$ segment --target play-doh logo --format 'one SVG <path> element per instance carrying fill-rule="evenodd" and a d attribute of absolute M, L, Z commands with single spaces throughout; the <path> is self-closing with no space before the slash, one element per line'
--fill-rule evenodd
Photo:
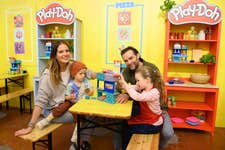
<path fill-rule="evenodd" d="M 39 25 L 44 25 L 54 23 L 66 24 L 70 24 L 74 22 L 75 15 L 71 9 L 67 9 L 63 7 L 63 6 L 58 3 L 52 3 L 47 6 L 47 7 L 40 10 L 36 13 L 36 20 Z"/>
<path fill-rule="evenodd" d="M 207 4 L 204 0 L 187 0 L 186 3 L 177 6 L 171 9 L 168 13 L 168 18 L 171 23 L 174 24 L 179 25 L 177 24 L 194 23 L 200 23 L 213 25 L 218 23 L 221 21 L 222 17 L 222 13 L 219 7 L 212 5 Z"/>

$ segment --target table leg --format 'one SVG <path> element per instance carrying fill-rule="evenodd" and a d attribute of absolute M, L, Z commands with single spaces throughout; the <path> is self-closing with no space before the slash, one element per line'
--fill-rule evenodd
<path fill-rule="evenodd" d="M 77 115 L 77 146 L 78 150 L 80 150 L 80 115 Z"/>
<path fill-rule="evenodd" d="M 8 94 L 8 86 L 7 79 L 5 79 L 5 94 Z M 9 108 L 9 104 L 7 100 L 6 105 L 7 110 Z"/>

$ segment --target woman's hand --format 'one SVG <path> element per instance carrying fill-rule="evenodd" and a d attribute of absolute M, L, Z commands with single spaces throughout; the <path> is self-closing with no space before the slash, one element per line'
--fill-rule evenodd
<path fill-rule="evenodd" d="M 76 98 L 75 94 L 72 93 L 72 94 L 65 96 L 65 99 L 69 101 L 74 100 Z"/>
<path fill-rule="evenodd" d="M 87 88 L 86 90 L 85 88 L 85 92 L 88 96 L 92 96 L 94 92 L 93 88 Z"/>
<path fill-rule="evenodd" d="M 32 127 L 26 127 L 28 128 L 24 128 L 15 132 L 14 135 L 16 136 L 25 135 L 31 132 L 32 132 Z"/>

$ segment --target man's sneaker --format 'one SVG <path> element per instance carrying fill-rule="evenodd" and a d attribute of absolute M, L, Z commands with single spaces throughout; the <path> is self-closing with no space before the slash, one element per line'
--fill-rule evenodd
<path fill-rule="evenodd" d="M 72 143 L 72 144 L 69 149 L 70 150 L 78 150 L 77 145 L 76 143 Z"/>
<path fill-rule="evenodd" d="M 81 150 L 90 150 L 91 148 L 91 146 L 89 142 L 85 141 L 84 140 L 81 146 Z"/>
<path fill-rule="evenodd" d="M 43 119 L 36 124 L 37 125 L 39 129 L 42 129 L 51 123 L 45 118 Z"/>
<path fill-rule="evenodd" d="M 71 140 L 71 142 L 76 143 L 77 141 L 77 125 L 75 125 L 75 126 Z"/>

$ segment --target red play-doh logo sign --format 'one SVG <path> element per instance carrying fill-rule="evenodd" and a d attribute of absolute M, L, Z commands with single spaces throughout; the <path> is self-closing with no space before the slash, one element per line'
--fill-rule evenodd
<path fill-rule="evenodd" d="M 218 23 L 221 21 L 222 17 L 222 13 L 219 7 L 212 5 L 207 4 L 204 0 L 187 0 L 186 3 L 177 6 L 171 9 L 168 13 L 168 18 L 171 23 L 176 25 L 188 23 L 200 23 L 213 25 Z"/>
<path fill-rule="evenodd" d="M 36 13 L 36 20 L 39 25 L 43 25 L 50 24 L 54 23 L 67 24 L 67 25 L 73 23 L 74 21 L 75 16 L 72 10 L 71 9 L 67 9 L 63 7 L 63 6 L 58 3 L 52 3 L 47 6 L 47 7 L 40 10 Z"/>

